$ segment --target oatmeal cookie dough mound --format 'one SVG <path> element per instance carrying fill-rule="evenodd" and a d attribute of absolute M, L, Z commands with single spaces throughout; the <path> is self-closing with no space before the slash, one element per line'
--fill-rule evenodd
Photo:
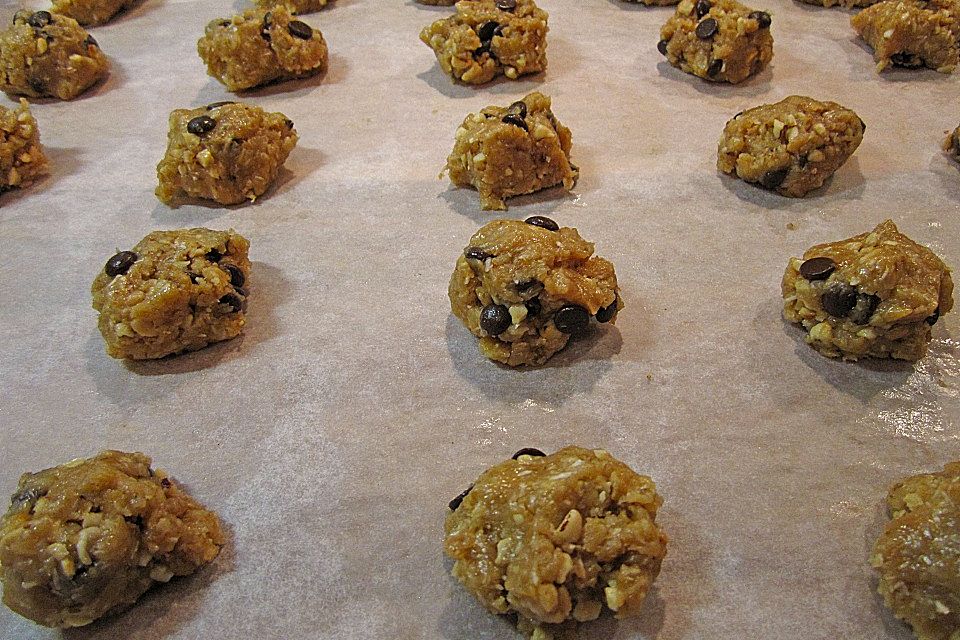
<path fill-rule="evenodd" d="M 327 71 L 328 48 L 320 31 L 293 17 L 284 5 L 269 9 L 252 9 L 230 19 L 211 20 L 197 44 L 198 53 L 207 66 L 208 74 L 224 84 L 228 90 L 235 92 L 276 81 L 306 77 Z"/>
<path fill-rule="evenodd" d="M 483 84 L 501 74 L 510 79 L 515 79 L 522 75 L 544 71 L 547 65 L 546 42 L 548 14 L 536 6 L 533 0 L 462 0 L 456 4 L 456 15 L 435 22 L 422 30 L 419 38 L 433 49 L 443 70 L 456 80 L 470 84 Z"/>
<path fill-rule="evenodd" d="M 874 50 L 874 57 L 878 73 L 891 65 L 906 68 L 928 67 L 944 73 L 951 73 L 958 64 L 958 42 L 960 38 L 960 0 L 885 0 L 866 9 L 851 17 L 851 24 L 857 32 Z"/>
<path fill-rule="evenodd" d="M 282 6 L 286 7 L 295 14 L 301 14 L 315 12 L 320 10 L 327 6 L 331 0 L 253 0 L 257 5 L 264 8 L 270 8 Z"/>
<path fill-rule="evenodd" d="M 522 626 L 552 625 L 569 620 L 584 621 L 596 619 L 605 605 L 620 618 L 636 615 L 659 570 L 666 551 L 667 538 L 655 521 L 662 501 L 651 478 L 638 474 L 605 451 L 570 446 L 548 456 L 534 449 L 523 449 L 511 459 L 485 471 L 459 503 L 455 500 L 445 524 L 445 553 L 455 561 L 451 573 L 490 611 L 497 614 L 518 613 Z"/>
<path fill-rule="evenodd" d="M 805 96 L 789 96 L 780 102 L 756 107 L 743 112 L 727 122 L 719 142 L 717 166 L 720 171 L 791 197 L 801 197 L 810 191 L 819 188 L 855 151 L 862 140 L 865 126 L 855 112 L 833 102 L 821 102 Z"/>
<path fill-rule="evenodd" d="M 137 0 L 52 0 L 52 12 L 70 17 L 77 21 L 80 25 L 89 26 L 102 24 L 107 22 L 124 9 L 133 4 Z"/>
<path fill-rule="evenodd" d="M 19 108 L 11 109 L 0 106 L 0 192 L 15 188 L 28 186 L 38 177 L 46 172 L 47 162 L 40 143 L 38 126 L 30 111 L 27 101 L 21 98 Z"/>
<path fill-rule="evenodd" d="M 248 199 L 253 201 L 269 188 L 298 139 L 292 121 L 279 112 L 266 112 L 259 107 L 238 103 L 215 103 L 203 108 L 174 110 L 170 116 L 167 152 L 157 167 L 158 181 L 156 196 L 165 203 L 171 204 L 180 196 L 210 199 L 223 204 L 238 204 Z"/>
<path fill-rule="evenodd" d="M 478 113 L 468 115 L 456 132 L 454 147 L 447 160 L 446 168 L 454 185 L 477 188 L 483 210 L 506 210 L 505 198 L 531 193 L 560 184 L 567 190 L 573 189 L 579 174 L 578 168 L 570 162 L 572 135 L 569 129 L 559 122 L 552 112 L 550 98 L 537 91 L 506 107 L 488 106 Z"/>
<path fill-rule="evenodd" d="M 72 18 L 44 11 L 17 11 L 11 26 L 0 34 L 0 89 L 9 94 L 17 94 L 32 97 L 53 97 L 67 101 L 79 95 L 107 75 L 109 63 L 95 40 Z"/>
<path fill-rule="evenodd" d="M 140 453 L 105 451 L 90 459 L 78 459 L 48 470 L 23 475 L 6 514 L 0 521 L 0 569 L 4 603 L 15 612 L 45 626 L 64 628 L 85 625 L 100 617 L 126 609 L 156 582 L 167 582 L 174 576 L 190 575 L 216 557 L 225 542 L 219 519 L 172 482 L 163 471 L 150 469 L 151 459 Z"/>
<path fill-rule="evenodd" d="M 800 324 L 809 332 L 805 340 L 824 355 L 852 360 L 865 357 L 917 360 L 922 357 L 931 338 L 931 326 L 953 307 L 951 271 L 936 254 L 900 233 L 892 221 L 887 220 L 871 231 L 841 241 L 813 246 L 804 253 L 803 259 L 791 258 L 782 280 L 784 317 L 791 322 Z"/>
<path fill-rule="evenodd" d="M 675 13 L 661 29 L 658 49 L 672 65 L 686 72 L 708 80 L 719 82 L 739 83 L 765 68 L 773 56 L 773 39 L 770 33 L 771 17 L 767 12 L 752 10 L 733 0 L 681 0 Z"/>
<path fill-rule="evenodd" d="M 237 336 L 245 325 L 250 265 L 247 255 L 249 244 L 245 238 L 233 232 L 198 228 L 154 232 L 148 235 L 130 251 L 121 251 L 109 259 L 92 284 L 93 306 L 99 313 L 99 328 L 106 343 L 107 352 L 111 357 L 138 360 L 159 358 L 172 354 L 199 349 L 210 344 Z"/>
<path fill-rule="evenodd" d="M 601 323 L 614 321 L 619 310 L 623 307 L 613 265 L 604 259 L 593 255 L 594 245 L 582 239 L 574 228 L 561 228 L 551 219 L 535 216 L 526 221 L 498 220 L 488 223 L 474 235 L 458 260 L 450 281 L 448 292 L 453 313 L 480 339 L 479 348 L 487 358 L 513 366 L 542 364 L 566 345 L 571 334 L 584 330 L 593 316 Z"/>
<path fill-rule="evenodd" d="M 919 640 L 956 640 L 960 635 L 960 461 L 946 464 L 943 472 L 913 476 L 899 483 L 890 490 L 887 502 L 892 517 L 874 547 L 871 563 L 880 575 L 878 591 L 896 616 L 911 625 Z"/>

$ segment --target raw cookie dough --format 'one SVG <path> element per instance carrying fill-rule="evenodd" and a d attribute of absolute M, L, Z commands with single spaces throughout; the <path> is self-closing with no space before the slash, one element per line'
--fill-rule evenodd
<path fill-rule="evenodd" d="M 17 11 L 11 26 L 0 34 L 0 89 L 7 93 L 36 97 L 54 97 L 64 100 L 75 98 L 108 74 L 109 63 L 95 40 L 72 18 L 43 11 Z"/>
<path fill-rule="evenodd" d="M 574 228 L 560 227 L 548 218 L 533 216 L 525 222 L 514 220 L 496 220 L 482 227 L 472 238 L 457 262 L 450 280 L 448 292 L 453 313 L 480 339 L 479 348 L 487 358 L 513 366 L 542 364 L 566 345 L 571 334 L 585 330 L 593 316 L 600 322 L 613 322 L 622 305 L 613 264 L 604 259 L 593 255 L 594 245 L 582 239 Z"/>
<path fill-rule="evenodd" d="M 47 160 L 40 145 L 39 132 L 36 121 L 30 111 L 27 101 L 21 97 L 19 108 L 11 109 L 0 106 L 0 193 L 9 189 L 28 186 L 39 176 L 46 172 Z"/>
<path fill-rule="evenodd" d="M 170 114 L 167 152 L 157 167 L 159 185 L 155 195 L 169 205 L 179 196 L 211 199 L 223 204 L 238 204 L 247 199 L 253 201 L 269 188 L 298 139 L 292 121 L 279 112 L 268 113 L 258 107 L 239 103 L 215 103 L 205 107 L 175 110 Z"/>
<path fill-rule="evenodd" d="M 253 0 L 259 7 L 269 8 L 281 6 L 285 6 L 295 14 L 300 14 L 309 13 L 321 10 L 328 4 L 328 0 Z"/>
<path fill-rule="evenodd" d="M 763 11 L 754 11 L 733 0 L 681 0 L 675 13 L 661 29 L 658 49 L 672 65 L 686 72 L 711 81 L 738 83 L 759 72 L 770 62 L 773 56 L 773 39 L 770 33 L 771 16 Z"/>
<path fill-rule="evenodd" d="M 4 588 L 3 601 L 11 610 L 44 626 L 62 628 L 83 626 L 105 615 L 116 613 L 129 607 L 155 583 L 190 574 L 214 560 L 225 541 L 218 518 L 177 486 L 162 470 L 150 470 L 151 459 L 143 454 L 105 451 L 92 458 L 74 460 L 58 467 L 22 475 L 9 509 L 0 522 L 0 574 Z"/>
<path fill-rule="evenodd" d="M 512 196 L 531 193 L 560 184 L 567 190 L 572 189 L 579 175 L 578 168 L 569 162 L 572 140 L 571 131 L 559 122 L 552 113 L 550 97 L 534 92 L 507 107 L 488 106 L 479 113 L 468 115 L 456 132 L 454 147 L 448 158 L 446 168 L 454 185 L 471 186 L 478 190 L 482 208 L 486 210 L 503 210 L 507 209 L 504 199 Z"/>
<path fill-rule="evenodd" d="M 944 73 L 952 73 L 958 62 L 958 42 L 960 38 L 960 0 L 885 0 L 866 9 L 851 17 L 851 24 L 857 32 L 874 50 L 874 57 L 878 73 L 891 65 L 906 68 L 919 68 L 925 66 Z"/>
<path fill-rule="evenodd" d="M 551 455 L 526 448 L 511 459 L 484 471 L 462 499 L 453 500 L 445 525 L 444 552 L 455 561 L 451 573 L 489 610 L 496 614 L 518 613 L 520 626 L 534 632 L 534 637 L 551 638 L 552 626 L 570 620 L 581 622 L 597 619 L 605 605 L 620 618 L 635 616 L 659 572 L 668 540 L 655 521 L 662 501 L 651 478 L 639 475 L 605 451 L 569 446 Z"/>
<path fill-rule="evenodd" d="M 936 254 L 900 233 L 892 221 L 887 220 L 871 231 L 841 241 L 813 246 L 804 253 L 803 259 L 791 258 L 782 280 L 784 317 L 791 322 L 801 324 L 809 332 L 805 340 L 824 355 L 852 360 L 865 357 L 917 360 L 922 357 L 931 338 L 931 327 L 953 307 L 951 271 Z"/>
<path fill-rule="evenodd" d="M 919 640 L 956 640 L 960 635 L 960 461 L 947 464 L 942 472 L 913 476 L 895 485 L 889 492 L 887 502 L 892 517 L 874 547 L 871 563 L 880 575 L 878 590 L 895 615 L 912 626 Z"/>
<path fill-rule="evenodd" d="M 211 20 L 197 44 L 198 53 L 207 66 L 208 74 L 224 84 L 228 90 L 235 92 L 280 80 L 301 78 L 325 72 L 328 64 L 328 49 L 321 32 L 294 18 L 286 7 L 280 6 L 270 9 L 251 9 L 230 19 Z"/>
<path fill-rule="evenodd" d="M 462 0 L 456 4 L 456 12 L 453 16 L 436 21 L 421 31 L 420 39 L 433 49 L 444 72 L 459 81 L 470 84 L 484 84 L 500 73 L 513 80 L 522 75 L 539 72 L 547 69 L 546 40 L 548 15 L 531 0 Z"/>
<path fill-rule="evenodd" d="M 801 197 L 811 190 L 818 188 L 853 154 L 862 140 L 865 126 L 855 112 L 833 102 L 821 102 L 808 97 L 793 95 L 775 104 L 762 105 L 742 112 L 727 122 L 719 142 L 717 166 L 720 171 L 773 190 L 784 196 Z"/>
<path fill-rule="evenodd" d="M 82 25 L 97 25 L 106 23 L 122 10 L 133 4 L 137 0 L 52 0 L 52 12 L 72 18 Z"/>
<path fill-rule="evenodd" d="M 100 314 L 98 323 L 110 357 L 138 360 L 159 358 L 180 352 L 196 350 L 213 343 L 238 336 L 245 324 L 250 264 L 247 255 L 249 244 L 245 238 L 233 232 L 197 228 L 151 232 L 130 251 L 121 251 L 109 259 L 92 284 L 93 306 Z"/>

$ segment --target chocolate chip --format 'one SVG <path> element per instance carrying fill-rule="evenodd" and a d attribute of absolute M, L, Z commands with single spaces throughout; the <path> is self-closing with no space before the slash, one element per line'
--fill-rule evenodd
<path fill-rule="evenodd" d="M 517 101 L 508 106 L 506 113 L 508 115 L 517 115 L 522 119 L 526 117 L 528 112 L 527 105 L 522 101 Z"/>
<path fill-rule="evenodd" d="M 713 5 L 707 0 L 697 0 L 695 7 L 696 17 L 698 20 L 703 17 L 709 12 Z"/>
<path fill-rule="evenodd" d="M 707 70 L 707 75 L 712 78 L 719 74 L 723 70 L 724 62 L 722 59 L 714 59 L 710 64 Z"/>
<path fill-rule="evenodd" d="M 31 26 L 39 29 L 53 22 L 53 18 L 50 12 L 41 10 L 34 13 L 27 19 L 27 23 Z"/>
<path fill-rule="evenodd" d="M 614 301 L 609 305 L 598 310 L 595 316 L 598 322 L 602 323 L 606 323 L 614 318 L 618 310 L 618 297 L 615 297 Z"/>
<path fill-rule="evenodd" d="M 846 283 L 840 282 L 834 282 L 827 287 L 821 297 L 821 306 L 829 315 L 839 318 L 845 317 L 857 304 L 857 292 L 855 288 Z"/>
<path fill-rule="evenodd" d="M 506 124 L 512 125 L 523 129 L 523 130 L 528 131 L 528 127 L 524 120 L 520 115 L 514 114 L 507 114 L 502 118 L 502 122 Z"/>
<path fill-rule="evenodd" d="M 526 219 L 525 223 L 552 231 L 558 231 L 560 227 L 556 222 L 549 218 L 542 216 L 533 216 Z"/>
<path fill-rule="evenodd" d="M 491 336 L 497 336 L 506 331 L 512 323 L 512 318 L 506 306 L 498 304 L 492 303 L 485 306 L 481 311 L 479 323 L 481 329 Z"/>
<path fill-rule="evenodd" d="M 294 125 L 293 121 L 289 119 L 284 120 L 285 127 L 289 129 L 293 129 Z"/>
<path fill-rule="evenodd" d="M 695 34 L 699 39 L 706 40 L 714 36 L 718 29 L 718 24 L 716 19 L 712 18 L 706 18 L 699 23 L 695 29 Z"/>
<path fill-rule="evenodd" d="M 31 504 L 46 494 L 35 488 L 29 488 L 18 491 L 11 496 L 11 505 L 13 509 L 18 509 L 24 505 L 29 503 Z"/>
<path fill-rule="evenodd" d="M 517 6 L 517 0 L 497 0 L 497 8 L 503 11 L 513 11 Z"/>
<path fill-rule="evenodd" d="M 775 189 L 783 184 L 789 172 L 789 167 L 767 172 L 760 178 L 760 184 L 767 189 Z"/>
<path fill-rule="evenodd" d="M 542 304 L 538 298 L 534 298 L 525 302 L 525 308 L 526 306 L 528 316 L 533 317 L 539 316 L 542 310 Z"/>
<path fill-rule="evenodd" d="M 206 115 L 193 117 L 187 124 L 187 131 L 192 134 L 199 136 L 212 130 L 216 127 L 216 121 Z"/>
<path fill-rule="evenodd" d="M 464 254 L 468 260 L 476 260 L 482 262 L 488 258 L 492 257 L 490 254 L 477 247 L 468 247 Z"/>
<path fill-rule="evenodd" d="M 802 263 L 799 269 L 800 275 L 808 281 L 825 280 L 835 271 L 837 265 L 830 257 L 816 257 L 807 260 Z"/>
<path fill-rule="evenodd" d="M 137 254 L 131 251 L 121 251 L 110 258 L 107 262 L 104 268 L 105 273 L 112 278 L 127 273 L 132 266 L 140 258 Z"/>
<path fill-rule="evenodd" d="M 590 314 L 584 307 L 577 305 L 567 305 L 558 310 L 554 316 L 554 324 L 559 331 L 569 334 L 575 333 L 583 330 L 588 326 L 590 318 Z"/>
<path fill-rule="evenodd" d="M 657 48 L 660 53 L 665 56 L 667 55 L 668 40 L 660 40 L 657 44 Z"/>
<path fill-rule="evenodd" d="M 297 20 L 295 20 L 288 23 L 288 30 L 291 35 L 299 39 L 308 40 L 312 38 L 313 34 L 312 28 L 304 22 Z"/>
<path fill-rule="evenodd" d="M 879 297 L 873 294 L 859 293 L 857 297 L 855 306 L 848 314 L 849 319 L 857 324 L 864 325 L 868 323 L 876 308 L 881 301 Z"/>
<path fill-rule="evenodd" d="M 482 43 L 489 43 L 492 39 L 499 24 L 494 21 L 488 21 L 481 24 L 476 31 L 478 37 Z"/>
<path fill-rule="evenodd" d="M 232 23 L 231 20 L 225 19 L 220 19 L 217 24 L 222 28 L 230 27 Z"/>
<path fill-rule="evenodd" d="M 193 284 L 197 283 L 201 276 L 198 274 L 192 272 L 188 272 L 188 276 Z"/>
<path fill-rule="evenodd" d="M 84 43 L 88 46 L 93 46 L 99 48 L 99 45 L 97 41 L 93 36 L 88 34 L 88 35 L 84 41 Z"/>
<path fill-rule="evenodd" d="M 219 262 L 223 257 L 219 250 L 215 249 L 210 249 L 205 256 L 207 260 L 215 263 Z"/>
<path fill-rule="evenodd" d="M 448 506 L 451 511 L 456 511 L 472 489 L 474 485 L 471 485 L 460 494 L 448 503 Z"/>
<path fill-rule="evenodd" d="M 236 288 L 243 287 L 245 280 L 245 276 L 242 270 L 238 266 L 231 264 L 226 264 L 221 266 L 230 276 L 231 285 Z"/>
<path fill-rule="evenodd" d="M 891 62 L 896 66 L 911 69 L 919 68 L 923 66 L 923 62 L 919 55 L 906 52 L 899 52 L 891 55 L 890 58 Z"/>
<path fill-rule="evenodd" d="M 934 311 L 932 315 L 928 316 L 925 320 L 926 323 L 931 326 L 935 325 L 939 319 L 941 313 L 938 306 Z"/>
<path fill-rule="evenodd" d="M 866 124 L 865 123 L 862 119 L 858 117 L 858 118 L 860 121 L 861 125 L 862 133 L 865 133 L 866 128 Z"/>
<path fill-rule="evenodd" d="M 219 299 L 219 303 L 230 306 L 231 308 L 231 313 L 240 312 L 244 307 L 244 301 L 236 294 L 231 293 L 223 296 Z"/>
<path fill-rule="evenodd" d="M 520 456 L 543 457 L 547 455 L 540 450 L 535 448 L 522 448 L 515 453 L 512 457 L 513 460 L 517 460 Z"/>
<path fill-rule="evenodd" d="M 36 77 L 30 77 L 28 80 L 28 84 L 35 93 L 42 95 L 47 93 L 47 87 L 46 83 L 42 78 Z"/>
<path fill-rule="evenodd" d="M 172 482 L 167 478 L 162 478 L 160 481 L 161 485 L 165 488 L 169 488 L 172 484 Z"/>
<path fill-rule="evenodd" d="M 226 105 L 235 104 L 235 102 L 231 101 L 220 101 L 218 102 L 211 103 L 206 106 L 206 110 L 209 111 Z"/>
<path fill-rule="evenodd" d="M 517 291 L 522 294 L 534 288 L 540 286 L 542 289 L 542 284 L 539 280 L 535 279 L 530 279 L 516 284 Z"/>
<path fill-rule="evenodd" d="M 272 26 L 272 12 L 267 12 L 264 16 L 262 21 L 261 30 L 260 34 L 263 39 L 267 41 L 271 41 L 271 37 L 270 30 Z"/>
<path fill-rule="evenodd" d="M 757 21 L 761 29 L 769 28 L 772 22 L 771 16 L 767 13 L 762 11 L 754 11 L 749 14 L 748 17 Z"/>

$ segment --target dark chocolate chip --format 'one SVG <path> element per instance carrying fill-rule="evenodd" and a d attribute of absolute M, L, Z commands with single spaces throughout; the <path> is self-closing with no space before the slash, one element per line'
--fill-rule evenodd
<path fill-rule="evenodd" d="M 232 23 L 231 20 L 225 19 L 220 19 L 217 24 L 221 27 L 224 28 L 231 26 Z"/>
<path fill-rule="evenodd" d="M 513 455 L 511 459 L 516 460 L 522 456 L 540 457 L 544 457 L 547 455 L 540 450 L 535 448 L 522 448 Z"/>
<path fill-rule="evenodd" d="M 750 13 L 748 17 L 757 21 L 761 29 L 769 28 L 772 22 L 771 16 L 767 13 L 762 11 L 755 11 Z"/>
<path fill-rule="evenodd" d="M 767 172 L 760 178 L 760 184 L 767 189 L 775 189 L 783 184 L 790 170 L 789 167 Z"/>
<path fill-rule="evenodd" d="M 299 39 L 308 40 L 312 38 L 313 34 L 313 29 L 307 24 L 298 20 L 293 20 L 288 25 L 288 30 L 291 35 Z"/>
<path fill-rule="evenodd" d="M 839 318 L 845 317 L 856 305 L 857 301 L 857 292 L 855 288 L 846 283 L 840 282 L 835 282 L 828 285 L 821 297 L 821 305 L 826 312 L 832 316 Z"/>
<path fill-rule="evenodd" d="M 272 12 L 267 12 L 264 16 L 262 21 L 261 30 L 260 34 L 263 39 L 267 41 L 271 41 L 271 37 L 270 30 L 272 26 Z"/>
<path fill-rule="evenodd" d="M 530 279 L 516 284 L 517 291 L 521 294 L 533 288 L 538 286 L 542 286 L 542 284 L 539 280 L 535 279 Z"/>
<path fill-rule="evenodd" d="M 598 310 L 595 316 L 598 322 L 605 323 L 613 319 L 617 313 L 618 301 L 618 297 L 615 297 L 614 301 L 609 306 L 601 308 Z"/>
<path fill-rule="evenodd" d="M 19 491 L 11 496 L 11 505 L 15 510 L 26 504 L 33 503 L 45 494 L 45 493 L 35 488 L 30 488 Z"/>
<path fill-rule="evenodd" d="M 212 249 L 207 252 L 206 257 L 209 261 L 216 263 L 220 261 L 223 257 L 219 250 L 215 249 Z"/>
<path fill-rule="evenodd" d="M 497 8 L 503 11 L 513 11 L 517 6 L 517 0 L 497 0 Z"/>
<path fill-rule="evenodd" d="M 807 260 L 802 263 L 799 269 L 800 275 L 808 281 L 825 280 L 835 271 L 837 265 L 830 257 L 816 257 Z"/>
<path fill-rule="evenodd" d="M 53 22 L 53 18 L 50 12 L 41 10 L 34 13 L 27 19 L 27 23 L 31 26 L 39 29 Z"/>
<path fill-rule="evenodd" d="M 554 316 L 554 324 L 559 331 L 569 334 L 575 333 L 583 330 L 588 326 L 590 318 L 590 314 L 584 307 L 577 305 L 567 305 L 558 310 Z"/>
<path fill-rule="evenodd" d="M 230 293 L 223 296 L 219 299 L 219 303 L 231 306 L 231 313 L 240 312 L 244 307 L 244 302 L 239 295 Z"/>
<path fill-rule="evenodd" d="M 131 251 L 121 251 L 110 258 L 107 262 L 104 268 L 105 273 L 112 278 L 127 273 L 132 266 L 140 258 L 137 254 Z"/>
<path fill-rule="evenodd" d="M 695 7 L 696 17 L 698 20 L 704 17 L 709 12 L 713 5 L 707 0 L 697 0 Z"/>
<path fill-rule="evenodd" d="M 856 303 L 853 309 L 849 312 L 848 316 L 850 320 L 860 325 L 867 325 L 876 308 L 881 301 L 880 298 L 872 294 L 861 293 L 857 295 Z"/>
<path fill-rule="evenodd" d="M 476 247 L 468 247 L 464 254 L 468 260 L 476 260 L 482 262 L 488 258 L 492 257 L 490 254 Z"/>
<path fill-rule="evenodd" d="M 448 506 L 451 511 L 457 510 L 463 501 L 471 491 L 474 485 L 471 485 L 460 494 L 448 503 Z"/>
<path fill-rule="evenodd" d="M 162 478 L 160 482 L 163 487 L 165 488 L 169 488 L 172 484 L 172 483 L 169 479 L 165 477 L 166 478 Z"/>
<path fill-rule="evenodd" d="M 939 319 L 940 313 L 939 306 L 934 311 L 932 315 L 928 316 L 925 320 L 926 323 L 931 326 L 935 325 Z"/>
<path fill-rule="evenodd" d="M 482 43 L 480 47 L 479 47 L 473 51 L 473 57 L 477 59 L 481 58 L 485 54 L 489 54 L 492 58 L 492 54 L 490 48 L 491 43 L 488 41 Z"/>
<path fill-rule="evenodd" d="M 723 70 L 724 62 L 722 59 L 714 59 L 710 64 L 707 70 L 707 75 L 712 78 L 718 75 Z"/>
<path fill-rule="evenodd" d="M 504 332 L 512 323 L 512 318 L 506 306 L 498 304 L 492 303 L 485 306 L 481 311 L 479 323 L 481 329 L 491 336 L 497 336 Z"/>
<path fill-rule="evenodd" d="M 665 56 L 667 55 L 668 40 L 659 40 L 657 44 L 657 48 L 660 53 Z"/>
<path fill-rule="evenodd" d="M 556 222 L 549 218 L 542 216 L 533 216 L 526 219 L 525 223 L 552 231 L 558 231 L 560 227 Z"/>
<path fill-rule="evenodd" d="M 526 123 L 523 118 L 519 115 L 515 114 L 507 114 L 502 118 L 502 122 L 506 124 L 512 125 L 523 129 L 523 130 L 528 131 L 528 127 Z"/>
<path fill-rule="evenodd" d="M 862 119 L 858 117 L 859 121 L 860 120 L 862 131 L 862 133 L 865 133 L 866 128 L 866 124 L 865 123 Z"/>
<path fill-rule="evenodd" d="M 710 39 L 712 37 L 718 32 L 718 24 L 716 19 L 712 18 L 706 18 L 699 23 L 695 29 L 695 33 L 698 38 L 704 40 Z"/>
<path fill-rule="evenodd" d="M 539 316 L 542 310 L 542 305 L 539 298 L 534 298 L 525 302 L 525 308 L 526 306 L 528 316 L 534 317 Z"/>
<path fill-rule="evenodd" d="M 508 106 L 506 113 L 508 115 L 517 115 L 522 119 L 526 117 L 528 112 L 527 105 L 522 101 L 517 101 Z"/>
<path fill-rule="evenodd" d="M 242 270 L 238 266 L 231 264 L 226 264 L 221 266 L 230 276 L 231 285 L 236 288 L 243 287 L 245 280 L 245 276 Z"/>
<path fill-rule="evenodd" d="M 41 78 L 35 77 L 31 77 L 28 79 L 28 83 L 32 90 L 38 94 L 42 95 L 47 93 L 47 87 L 46 82 Z"/>
<path fill-rule="evenodd" d="M 923 62 L 919 55 L 906 52 L 898 52 L 890 56 L 891 62 L 896 66 L 909 69 L 915 69 L 923 66 Z"/>
<path fill-rule="evenodd" d="M 187 125 L 187 131 L 192 134 L 199 136 L 212 130 L 216 127 L 216 121 L 208 116 L 204 115 L 192 118 Z"/>
<path fill-rule="evenodd" d="M 235 104 L 235 102 L 231 101 L 220 101 L 218 102 L 211 103 L 206 106 L 206 110 L 209 111 L 226 105 Z"/>
<path fill-rule="evenodd" d="M 293 129 L 294 125 L 293 121 L 289 119 L 286 119 L 284 123 L 287 128 L 289 129 Z"/>
<path fill-rule="evenodd" d="M 494 21 L 489 21 L 484 23 L 483 23 L 477 28 L 476 32 L 478 37 L 482 43 L 490 43 L 495 34 L 495 32 L 499 24 Z"/>
<path fill-rule="evenodd" d="M 188 276 L 193 284 L 197 283 L 201 276 L 198 274 L 192 272 L 188 272 Z"/>
<path fill-rule="evenodd" d="M 99 45 L 97 41 L 93 36 L 88 34 L 84 42 L 87 46 L 91 46 L 98 47 L 99 49 Z"/>

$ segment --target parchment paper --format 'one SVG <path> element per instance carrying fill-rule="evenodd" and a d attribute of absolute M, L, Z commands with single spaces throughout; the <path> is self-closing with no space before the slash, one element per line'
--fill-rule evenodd
<path fill-rule="evenodd" d="M 304 19 L 322 30 L 332 53 L 327 76 L 247 93 L 243 98 L 291 117 L 302 138 L 274 189 L 254 205 L 166 207 L 153 196 L 170 110 L 234 97 L 208 76 L 194 49 L 207 21 L 241 10 L 242 3 L 147 0 L 107 26 L 91 29 L 114 64 L 109 80 L 75 102 L 37 101 L 33 107 L 51 163 L 51 176 L 29 189 L 0 196 L 0 489 L 12 494 L 19 475 L 109 448 L 145 451 L 227 522 L 232 540 L 211 568 L 153 591 L 128 613 L 61 635 L 69 639 L 430 638 L 464 640 L 516 637 L 508 621 L 488 614 L 451 578 L 440 548 L 446 504 L 486 468 L 528 445 L 551 451 L 571 443 L 604 448 L 657 481 L 665 500 L 660 520 L 671 539 L 668 557 L 641 619 L 619 623 L 607 618 L 581 628 L 582 639 L 911 638 L 909 631 L 882 608 L 866 558 L 886 518 L 882 502 L 890 483 L 957 458 L 960 352 L 956 312 L 937 324 L 929 355 L 917 364 L 836 362 L 818 355 L 780 318 L 780 279 L 787 260 L 813 244 L 862 233 L 887 217 L 954 266 L 960 264 L 960 169 L 938 149 L 941 138 L 958 123 L 958 78 L 927 71 L 874 73 L 872 57 L 848 25 L 850 13 L 777 0 L 756 1 L 773 15 L 775 55 L 771 68 L 738 87 L 709 84 L 670 67 L 656 51 L 659 28 L 673 11 L 606 0 L 541 0 L 550 15 L 549 70 L 540 76 L 476 88 L 453 85 L 416 35 L 424 25 L 451 12 L 402 0 L 341 0 Z M 480 211 L 477 194 L 437 179 L 462 117 L 489 104 L 508 104 L 534 89 L 553 96 L 555 113 L 574 133 L 573 159 L 583 175 L 573 195 L 556 190 L 510 201 L 509 216 L 548 215 L 581 231 L 616 267 L 626 305 L 615 326 L 598 329 L 539 369 L 514 372 L 480 356 L 473 338 L 450 313 L 445 289 L 456 257 L 478 226 L 496 216 Z M 124 364 L 105 356 L 88 287 L 107 258 L 156 228 L 235 228 L 251 240 L 252 296 L 245 336 L 194 354 L 150 363 Z M 724 123 L 738 111 L 793 93 L 837 101 L 857 111 L 868 126 L 861 148 L 822 191 L 801 201 L 782 198 L 716 173 L 716 144 Z M 0 638 L 28 639 L 60 637 L 2 609 Z"/>

